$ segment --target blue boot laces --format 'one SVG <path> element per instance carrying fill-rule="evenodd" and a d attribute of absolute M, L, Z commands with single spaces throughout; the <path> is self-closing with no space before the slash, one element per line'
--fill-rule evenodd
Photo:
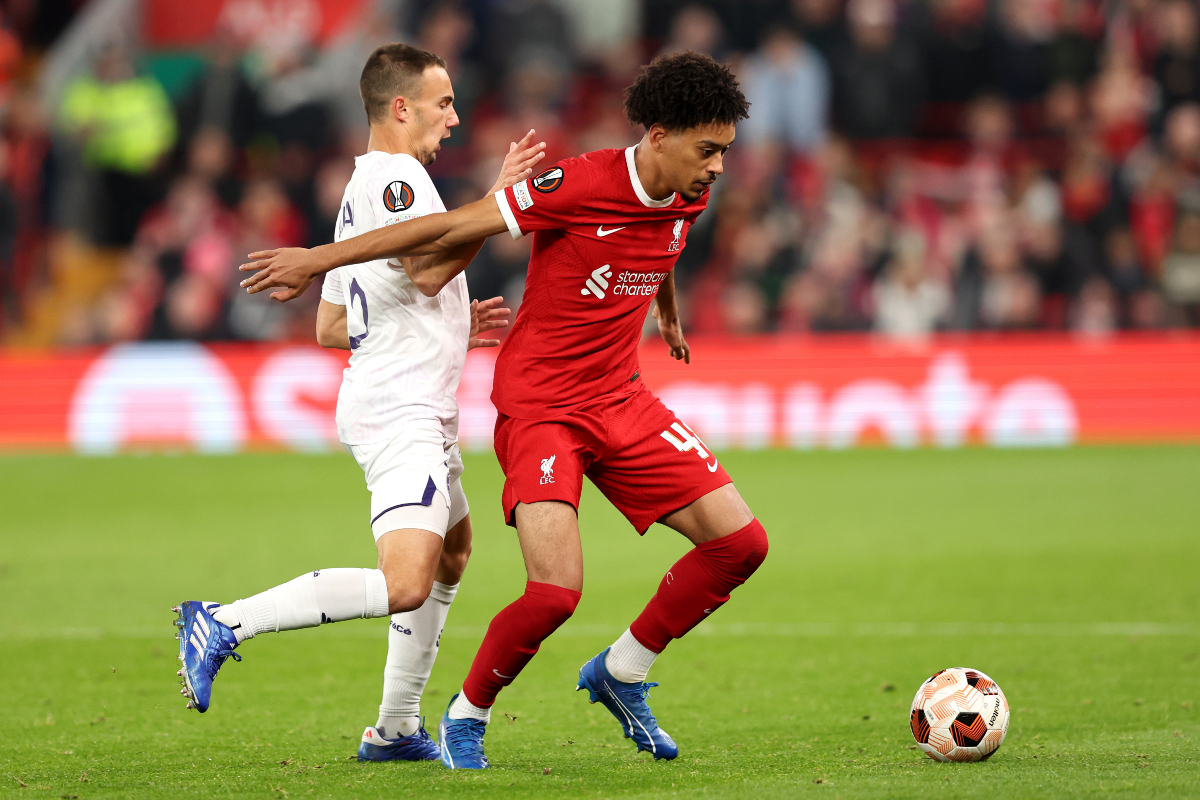
<path fill-rule="evenodd" d="M 483 721 L 474 719 L 466 719 L 462 720 L 454 720 L 455 724 L 447 727 L 446 734 L 448 740 L 460 753 L 473 756 L 482 754 L 482 741 L 483 730 L 486 726 Z"/>
<path fill-rule="evenodd" d="M 227 658 L 231 657 L 237 662 L 242 662 L 242 657 L 230 648 L 226 647 L 214 652 L 205 652 L 205 667 L 209 675 L 210 679 L 215 678 L 216 674 Z"/>

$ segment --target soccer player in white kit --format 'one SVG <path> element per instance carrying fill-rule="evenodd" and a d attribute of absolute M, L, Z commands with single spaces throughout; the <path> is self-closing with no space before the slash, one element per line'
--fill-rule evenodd
<path fill-rule="evenodd" d="M 371 525 L 379 553 L 378 569 L 322 569 L 229 605 L 188 600 L 178 607 L 183 685 L 189 708 L 207 711 L 217 670 L 243 641 L 263 632 L 295 629 L 356 618 L 392 616 L 379 721 L 364 731 L 359 760 L 437 760 L 438 748 L 420 724 L 420 699 L 435 659 L 442 629 L 470 551 L 471 531 L 467 501 L 460 482 L 463 467 L 457 443 L 458 410 L 455 396 L 468 348 L 496 344 L 476 337 L 479 332 L 508 325 L 499 298 L 471 304 L 462 273 L 434 297 L 427 297 L 407 273 L 420 258 L 467 263 L 478 253 L 482 240 L 436 256 L 349 265 L 330 272 L 325 279 L 317 322 L 318 343 L 353 351 L 339 393 L 336 418 L 339 437 L 363 469 L 371 496 Z M 337 242 L 391 224 L 446 210 L 425 169 L 458 122 L 444 61 L 436 55 L 395 42 L 378 48 L 367 61 L 359 86 L 372 131 L 367 154 L 357 158 L 354 173 L 346 189 L 336 231 Z M 511 146 L 491 194 L 528 177 L 543 155 L 544 143 L 531 146 L 532 133 Z"/>

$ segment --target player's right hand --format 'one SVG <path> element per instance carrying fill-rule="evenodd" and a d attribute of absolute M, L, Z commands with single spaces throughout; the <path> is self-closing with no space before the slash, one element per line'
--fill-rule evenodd
<path fill-rule="evenodd" d="M 248 257 L 253 260 L 238 267 L 241 272 L 255 272 L 239 284 L 251 294 L 269 289 L 282 287 L 283 291 L 273 292 L 269 297 L 281 302 L 286 302 L 300 296 L 324 270 L 313 250 L 302 248 L 281 248 L 250 253 Z"/>
<path fill-rule="evenodd" d="M 690 347 L 685 340 L 682 330 L 682 326 L 677 311 L 664 315 L 657 302 L 651 307 L 651 313 L 658 323 L 661 336 L 668 345 L 671 357 L 677 360 L 681 360 L 690 365 Z"/>
<path fill-rule="evenodd" d="M 532 129 L 518 142 L 512 142 L 503 162 L 500 173 L 493 187 L 489 190 L 489 194 L 494 194 L 531 176 L 534 168 L 545 156 L 546 143 L 542 142 L 535 144 L 531 144 L 536 131 Z"/>

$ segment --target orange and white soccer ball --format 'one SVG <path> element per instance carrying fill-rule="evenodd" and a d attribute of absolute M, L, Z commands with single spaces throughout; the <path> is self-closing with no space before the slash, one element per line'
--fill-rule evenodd
<path fill-rule="evenodd" d="M 913 735 L 921 749 L 931 758 L 943 762 L 972 762 L 989 759 L 1002 744 L 1009 724 L 1009 707 L 1003 691 L 991 678 L 976 669 L 952 668 L 937 672 L 919 687 L 911 707 L 910 722 Z"/>

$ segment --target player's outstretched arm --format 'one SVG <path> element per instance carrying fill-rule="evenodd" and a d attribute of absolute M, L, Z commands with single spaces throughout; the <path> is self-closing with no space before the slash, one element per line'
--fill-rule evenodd
<path fill-rule="evenodd" d="M 437 294 L 447 282 L 466 268 L 478 253 L 483 244 L 483 238 L 431 255 L 402 258 L 403 266 L 410 278 L 425 295 Z M 531 129 L 519 142 L 512 142 L 502 163 L 500 172 L 488 195 L 492 195 L 529 177 L 538 163 L 544 158 L 545 142 L 532 144 L 535 131 Z"/>
<path fill-rule="evenodd" d="M 283 303 L 301 295 L 317 277 L 340 266 L 408 255 L 436 254 L 508 230 L 496 201 L 490 196 L 450 212 L 432 214 L 365 233 L 342 241 L 313 248 L 283 248 L 250 253 L 252 261 L 240 266 L 240 270 L 255 273 L 240 283 L 251 294 L 274 288 L 283 289 L 269 295 Z M 434 267 L 423 271 L 419 276 L 411 276 L 423 293 L 433 297 L 454 275 L 441 275 L 449 269 Z"/>
<path fill-rule="evenodd" d="M 657 320 L 661 336 L 668 345 L 672 357 L 690 364 L 690 348 L 683 335 L 676 299 L 673 269 L 660 285 L 652 311 L 653 316 Z"/>
<path fill-rule="evenodd" d="M 255 273 L 240 283 L 250 294 L 274 288 L 283 289 L 270 294 L 271 298 L 285 302 L 301 295 L 318 276 L 340 266 L 387 258 L 447 254 L 459 247 L 459 257 L 467 252 L 463 247 L 508 230 L 495 199 L 489 196 L 448 213 L 428 215 L 313 249 L 285 248 L 249 253 L 251 262 L 241 265 L 240 271 Z M 423 294 L 434 296 L 469 263 L 470 258 L 451 257 L 406 264 L 405 269 Z M 497 185 L 503 188 L 527 177 L 544 155 L 545 142 L 532 145 L 532 129 L 520 142 L 512 145 L 504 161 Z"/>

